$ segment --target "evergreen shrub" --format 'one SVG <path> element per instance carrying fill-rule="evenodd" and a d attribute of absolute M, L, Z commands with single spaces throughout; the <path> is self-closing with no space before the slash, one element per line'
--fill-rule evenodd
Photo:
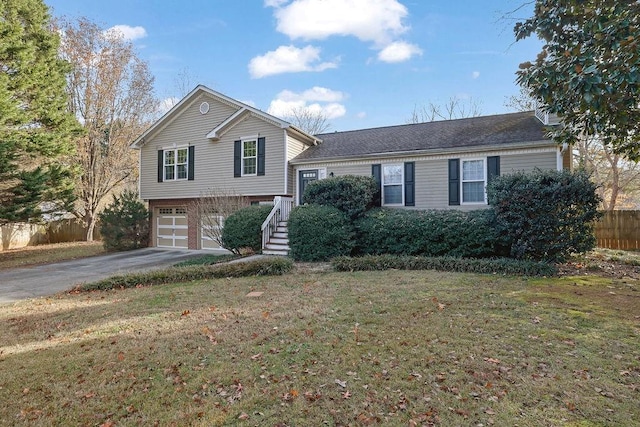
<path fill-rule="evenodd" d="M 270 205 L 253 205 L 238 210 L 226 218 L 222 232 L 222 246 L 233 253 L 238 254 L 242 252 L 248 252 L 259 253 L 262 248 L 262 239 L 261 228 L 262 224 L 274 207 Z"/>
<path fill-rule="evenodd" d="M 350 255 L 355 243 L 353 230 L 349 220 L 345 213 L 334 207 L 315 205 L 305 205 L 296 207 L 291 211 L 288 223 L 290 254 L 297 261 L 325 261 L 337 256 Z"/>
<path fill-rule="evenodd" d="M 363 215 L 366 210 L 372 207 L 373 203 L 373 198 L 377 188 L 377 184 L 373 178 L 368 176 L 364 176 L 345 175 L 342 176 L 313 181 L 306 186 L 305 191 L 302 198 L 303 204 L 312 204 L 335 207 L 346 214 L 348 218 L 353 219 L 357 218 Z"/>
<path fill-rule="evenodd" d="M 119 196 L 114 196 L 111 204 L 105 208 L 103 212 L 99 214 L 100 230 L 104 248 L 108 250 L 120 251 L 121 250 L 130 250 L 149 246 L 149 240 L 150 228 L 149 221 L 150 217 L 149 212 L 144 204 L 139 200 L 137 192 L 133 191 L 125 191 Z"/>
<path fill-rule="evenodd" d="M 596 192 L 596 186 L 583 171 L 574 172 L 568 171 L 536 170 L 530 173 L 516 173 L 497 177 L 487 187 L 488 199 L 495 212 L 498 233 L 507 239 L 510 256 L 519 259 L 562 261 L 573 253 L 582 253 L 592 249 L 595 245 L 594 222 L 600 215 L 597 210 L 600 200 Z"/>

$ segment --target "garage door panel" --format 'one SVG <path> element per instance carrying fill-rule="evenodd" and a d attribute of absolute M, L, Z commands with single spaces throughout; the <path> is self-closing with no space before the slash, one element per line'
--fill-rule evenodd
<path fill-rule="evenodd" d="M 188 225 L 186 213 L 186 208 L 159 208 L 158 211 L 156 226 L 156 245 L 159 247 L 171 247 L 188 248 Z"/>

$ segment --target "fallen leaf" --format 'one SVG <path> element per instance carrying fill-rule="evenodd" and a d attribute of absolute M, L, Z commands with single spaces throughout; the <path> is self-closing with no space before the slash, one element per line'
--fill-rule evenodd
<path fill-rule="evenodd" d="M 249 419 L 249 415 L 243 412 L 244 413 L 241 413 L 238 417 L 239 420 L 245 420 Z"/>
<path fill-rule="evenodd" d="M 182 316 L 188 316 L 190 314 L 190 310 L 184 310 L 181 315 Z"/>
<path fill-rule="evenodd" d="M 346 388 L 347 385 L 345 381 L 342 381 L 338 379 L 335 379 L 335 383 L 341 387 L 344 388 Z"/>
<path fill-rule="evenodd" d="M 264 319 L 268 319 L 270 315 L 270 312 L 269 311 L 265 311 L 262 314 L 262 316 Z"/>
<path fill-rule="evenodd" d="M 484 360 L 488 363 L 497 364 L 501 363 L 499 359 L 489 358 L 485 358 Z"/>
<path fill-rule="evenodd" d="M 125 357 L 123 352 L 119 352 L 117 356 L 117 359 L 120 361 L 124 361 L 124 359 Z"/>
<path fill-rule="evenodd" d="M 345 399 L 349 399 L 351 397 L 351 393 L 348 391 L 344 391 L 346 392 L 342 393 L 342 398 Z"/>

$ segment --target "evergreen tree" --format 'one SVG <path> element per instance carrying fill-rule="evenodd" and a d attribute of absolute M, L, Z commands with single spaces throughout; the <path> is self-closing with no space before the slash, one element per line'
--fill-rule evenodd
<path fill-rule="evenodd" d="M 40 0 L 3 0 L 0 4 L 0 224 L 10 222 L 36 220 L 44 213 L 60 210 L 71 210 L 73 201 L 72 168 L 67 159 L 74 149 L 73 138 L 81 130 L 77 121 L 68 111 L 65 74 L 69 69 L 67 63 L 58 57 L 60 41 L 58 34 L 52 30 L 48 7 Z"/>

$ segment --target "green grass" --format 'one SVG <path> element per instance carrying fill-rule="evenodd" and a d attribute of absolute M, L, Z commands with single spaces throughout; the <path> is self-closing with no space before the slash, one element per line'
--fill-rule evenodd
<path fill-rule="evenodd" d="M 348 425 L 531 426 L 630 426 L 639 421 L 640 347 L 638 281 L 591 277 L 522 279 L 497 276 L 425 271 L 398 271 L 337 273 L 304 271 L 275 277 L 224 278 L 128 289 L 74 294 L 22 302 L 2 308 L 0 320 L 0 425 L 193 425 L 200 426 L 233 425 L 344 426 Z M 249 292 L 263 292 L 250 298 Z"/>

